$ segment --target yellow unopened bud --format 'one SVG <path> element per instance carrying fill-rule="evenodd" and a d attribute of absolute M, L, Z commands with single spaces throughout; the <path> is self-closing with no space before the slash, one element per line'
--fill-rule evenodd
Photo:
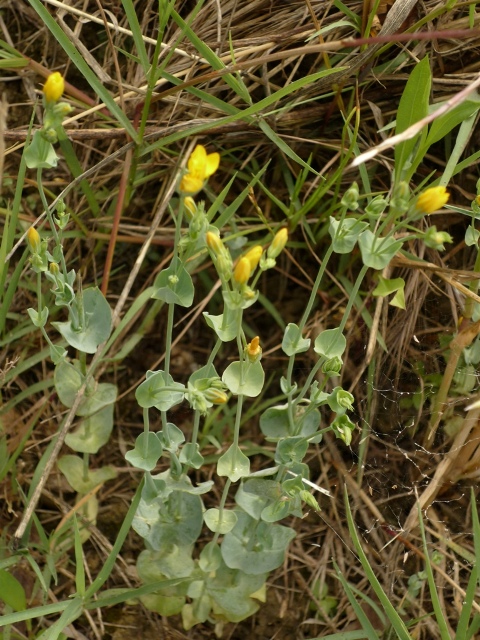
<path fill-rule="evenodd" d="M 64 91 L 65 85 L 64 80 L 62 76 L 59 72 L 53 72 L 47 79 L 45 83 L 43 88 L 43 92 L 45 96 L 47 102 L 57 102 L 61 97 Z"/>
<path fill-rule="evenodd" d="M 241 285 L 246 284 L 250 276 L 251 272 L 251 262 L 245 257 L 243 257 L 238 260 L 233 273 L 233 278 L 237 283 Z"/>
<path fill-rule="evenodd" d="M 257 336 L 252 339 L 252 340 L 247 346 L 246 350 L 246 354 L 250 362 L 255 362 L 261 357 L 262 353 L 262 349 L 259 343 L 259 337 Z"/>
<path fill-rule="evenodd" d="M 267 251 L 268 258 L 275 259 L 284 249 L 288 239 L 288 233 L 287 228 L 284 227 L 277 232 L 274 237 Z"/>
<path fill-rule="evenodd" d="M 225 250 L 223 243 L 219 236 L 213 232 L 208 231 L 206 234 L 206 242 L 208 247 L 216 257 L 217 256 L 221 255 Z"/>
<path fill-rule="evenodd" d="M 227 394 L 223 390 L 211 387 L 204 392 L 204 395 L 207 400 L 213 404 L 217 404 L 218 405 L 227 403 L 228 399 Z"/>
<path fill-rule="evenodd" d="M 51 264 L 50 262 L 49 269 L 50 273 L 54 275 L 55 276 L 59 274 L 59 266 L 56 262 L 52 262 Z"/>
<path fill-rule="evenodd" d="M 41 239 L 39 234 L 34 227 L 30 227 L 27 233 L 27 243 L 30 250 L 33 254 L 39 253 L 41 246 Z"/>
<path fill-rule="evenodd" d="M 249 261 L 251 270 L 249 275 L 251 275 L 258 265 L 263 252 L 263 247 L 256 245 L 249 250 L 243 257 Z"/>
<path fill-rule="evenodd" d="M 190 219 L 194 216 L 197 210 L 197 208 L 194 199 L 190 196 L 185 196 L 184 201 L 185 209 L 187 217 Z"/>
<path fill-rule="evenodd" d="M 416 202 L 416 206 L 417 210 L 423 213 L 428 214 L 432 213 L 440 209 L 448 202 L 450 195 L 444 186 L 438 186 L 436 187 L 432 187 L 426 190 L 419 195 Z"/>

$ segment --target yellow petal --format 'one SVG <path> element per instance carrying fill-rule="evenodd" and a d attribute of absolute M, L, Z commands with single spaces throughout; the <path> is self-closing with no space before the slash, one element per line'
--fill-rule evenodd
<path fill-rule="evenodd" d="M 218 169 L 220 162 L 220 156 L 217 152 L 206 155 L 205 174 L 205 178 L 209 177 Z"/>
<path fill-rule="evenodd" d="M 233 273 L 233 277 L 235 281 L 239 284 L 246 284 L 250 276 L 251 272 L 251 266 L 250 262 L 247 258 L 243 257 L 238 260 Z"/>
<path fill-rule="evenodd" d="M 187 163 L 188 171 L 197 178 L 203 181 L 206 177 L 206 173 L 207 155 L 205 147 L 202 145 L 197 145 L 190 156 Z"/>
<path fill-rule="evenodd" d="M 251 267 L 251 273 L 253 273 L 259 262 L 263 252 L 263 247 L 259 245 L 256 245 L 249 250 L 243 257 L 249 260 Z"/>
<path fill-rule="evenodd" d="M 203 180 L 197 177 L 191 173 L 187 173 L 181 179 L 179 187 L 179 191 L 183 194 L 195 194 L 203 188 Z"/>

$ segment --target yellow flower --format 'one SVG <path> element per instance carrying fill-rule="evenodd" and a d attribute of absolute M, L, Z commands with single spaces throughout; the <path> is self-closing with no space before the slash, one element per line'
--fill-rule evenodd
<path fill-rule="evenodd" d="M 283 250 L 287 242 L 288 238 L 288 233 L 287 228 L 283 227 L 275 235 L 267 251 L 268 258 L 276 259 Z"/>
<path fill-rule="evenodd" d="M 186 194 L 196 193 L 202 189 L 206 180 L 218 169 L 220 161 L 220 155 L 216 153 L 207 154 L 205 147 L 202 145 L 197 145 L 190 156 L 187 165 L 188 172 L 182 177 L 179 188 L 180 192 Z"/>
<path fill-rule="evenodd" d="M 53 72 L 47 79 L 45 83 L 43 88 L 43 92 L 45 96 L 47 102 L 58 102 L 62 95 L 64 91 L 65 85 L 64 80 L 62 76 L 59 72 Z"/>
<path fill-rule="evenodd" d="M 241 285 L 246 284 L 251 274 L 251 262 L 245 257 L 243 257 L 238 260 L 233 273 L 233 277 L 236 282 Z"/>
<path fill-rule="evenodd" d="M 30 227 L 27 233 L 27 243 L 30 250 L 33 254 L 39 253 L 41 246 L 41 242 L 40 235 L 34 227 Z"/>
<path fill-rule="evenodd" d="M 428 214 L 432 213 L 440 209 L 448 202 L 450 195 L 444 186 L 438 186 L 429 188 L 420 194 L 417 199 L 416 204 L 417 210 L 423 213 Z"/>
<path fill-rule="evenodd" d="M 262 353 L 262 349 L 259 343 L 259 336 L 255 336 L 249 344 L 247 344 L 246 350 L 246 354 L 250 362 L 255 362 L 260 359 Z"/>
<path fill-rule="evenodd" d="M 259 245 L 256 245 L 249 250 L 243 257 L 250 262 L 250 276 L 258 265 L 263 252 L 263 247 Z"/>

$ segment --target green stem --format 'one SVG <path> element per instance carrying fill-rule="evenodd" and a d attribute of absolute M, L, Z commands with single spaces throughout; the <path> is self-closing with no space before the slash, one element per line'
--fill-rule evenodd
<path fill-rule="evenodd" d="M 310 297 L 299 325 L 300 333 L 302 332 L 309 317 L 315 302 L 316 302 L 319 287 L 327 266 L 328 262 L 334 251 L 333 248 L 333 244 L 331 244 L 328 249 L 323 260 L 317 275 L 314 285 L 313 285 Z M 296 356 L 291 356 L 292 359 Z"/>
<path fill-rule="evenodd" d="M 350 294 L 348 302 L 339 327 L 339 332 L 342 332 L 350 315 L 351 310 L 355 302 L 356 297 L 369 266 L 363 265 L 358 275 L 353 288 Z M 317 362 L 312 369 L 305 383 L 301 392 L 293 402 L 293 407 L 295 407 L 305 396 L 309 389 L 316 374 L 326 359 L 322 357 Z"/>
<path fill-rule="evenodd" d="M 194 414 L 194 421 L 192 434 L 191 441 L 194 446 L 197 442 L 199 429 L 200 421 L 200 413 L 197 409 Z"/>
<path fill-rule="evenodd" d="M 83 457 L 83 481 L 86 482 L 88 481 L 89 471 L 89 454 L 84 452 Z"/>
<path fill-rule="evenodd" d="M 221 339 L 217 338 L 216 342 L 210 354 L 206 364 L 207 367 L 213 365 L 213 362 L 217 354 L 221 347 L 222 343 Z"/>
<path fill-rule="evenodd" d="M 244 396 L 239 394 L 238 398 L 236 412 L 236 416 L 234 430 L 233 444 L 236 449 L 238 447 L 241 422 L 242 409 Z"/>
<path fill-rule="evenodd" d="M 143 457 L 146 459 L 148 456 L 148 438 L 150 430 L 149 419 L 149 412 L 148 408 L 144 408 L 143 410 L 144 432 L 144 436 Z"/>
<path fill-rule="evenodd" d="M 228 494 L 231 483 L 231 479 L 227 478 L 222 494 L 221 500 L 219 506 L 219 521 L 221 521 L 223 512 Z M 218 531 L 214 533 L 213 542 L 216 543 L 220 535 Z"/>
<path fill-rule="evenodd" d="M 170 370 L 171 350 L 173 332 L 174 312 L 174 303 L 168 304 L 167 324 L 165 346 L 165 359 L 164 364 L 165 378 L 166 380 Z"/>
<path fill-rule="evenodd" d="M 467 297 L 464 307 L 463 315 L 465 319 L 472 319 L 473 313 L 475 306 L 475 300 L 469 297 Z M 469 288 L 471 292 L 476 294 L 478 292 L 479 284 L 478 280 L 470 281 Z M 474 266 L 474 271 L 476 272 L 480 271 L 480 251 L 477 251 L 477 254 Z"/>
<path fill-rule="evenodd" d="M 63 274 L 66 280 L 67 277 L 67 269 L 60 237 L 53 219 L 53 216 L 47 201 L 44 191 L 42 181 L 42 171 L 41 167 L 38 167 L 37 172 L 37 184 L 40 197 L 48 220 L 50 225 L 51 231 L 54 237 L 55 241 L 57 247 L 60 247 L 61 262 Z"/>

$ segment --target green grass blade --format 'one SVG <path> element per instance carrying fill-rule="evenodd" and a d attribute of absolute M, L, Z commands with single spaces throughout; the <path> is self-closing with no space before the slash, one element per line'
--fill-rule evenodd
<path fill-rule="evenodd" d="M 475 615 L 475 616 L 473 621 L 466 633 L 465 640 L 470 640 L 478 637 L 479 636 L 475 636 L 480 629 L 480 616 L 479 614 Z"/>
<path fill-rule="evenodd" d="M 142 32 L 134 6 L 131 0 L 122 0 L 122 4 L 126 15 L 129 27 L 132 33 L 133 38 L 139 59 L 145 76 L 147 75 L 150 65 L 150 63 L 145 45 L 142 35 Z"/>
<path fill-rule="evenodd" d="M 73 525 L 74 523 L 74 540 L 75 558 L 76 566 L 75 577 L 76 591 L 79 596 L 83 598 L 86 586 L 85 579 L 84 557 L 81 537 L 76 514 L 74 514 Z"/>
<path fill-rule="evenodd" d="M 140 155 L 145 155 L 162 148 L 172 143 L 182 139 L 202 132 L 207 131 L 215 126 L 222 126 L 243 119 L 248 123 L 254 121 L 252 117 L 258 114 L 262 110 L 267 108 L 280 99 L 301 88 L 314 82 L 319 79 L 341 71 L 345 68 L 339 68 L 323 70 L 299 79 L 291 83 L 269 96 L 261 100 L 257 103 L 228 117 L 217 119 L 213 122 L 197 125 L 189 128 L 183 131 L 179 131 L 164 137 L 160 140 L 144 148 Z"/>
<path fill-rule="evenodd" d="M 412 640 L 407 628 L 392 604 L 389 598 L 383 590 L 368 560 L 360 542 L 351 511 L 348 496 L 347 489 L 345 486 L 344 496 L 348 526 L 351 538 L 353 542 L 366 576 L 371 586 L 379 599 L 388 618 L 398 636 L 399 640 Z"/>
<path fill-rule="evenodd" d="M 184 88 L 187 92 L 201 100 L 207 104 L 210 104 L 213 108 L 230 115 L 241 113 L 240 109 L 211 94 L 196 87 L 191 86 Z M 160 76 L 175 86 L 183 85 L 183 81 L 175 76 L 163 71 Z"/>
<path fill-rule="evenodd" d="M 123 588 L 107 590 L 98 598 L 86 604 L 85 609 L 93 609 L 102 608 L 108 606 L 112 606 L 132 599 L 136 599 L 162 589 L 173 587 L 181 583 L 186 578 L 176 578 L 157 581 L 149 583 L 137 588 Z"/>
<path fill-rule="evenodd" d="M 283 153 L 296 162 L 318 176 L 318 172 L 311 167 L 290 148 L 283 140 L 269 125 L 262 117 L 258 123 L 260 128 L 265 134 Z"/>
<path fill-rule="evenodd" d="M 83 173 L 83 169 L 75 153 L 74 148 L 62 127 L 57 131 L 59 143 L 68 166 L 74 178 L 78 178 Z M 86 198 L 92 213 L 96 216 L 100 214 L 101 209 L 97 201 L 95 193 L 87 180 L 82 180 L 79 184 Z"/>
<path fill-rule="evenodd" d="M 243 202 L 249 193 L 250 189 L 254 187 L 263 175 L 266 170 L 268 165 L 265 165 L 252 179 L 250 182 L 235 199 L 221 214 L 213 224 L 220 229 L 227 224 Z"/>
<path fill-rule="evenodd" d="M 57 640 L 64 629 L 78 618 L 79 618 L 83 611 L 83 600 L 77 597 L 68 602 L 66 607 L 57 621 L 45 632 L 41 636 L 42 640 Z"/>
<path fill-rule="evenodd" d="M 469 637 L 468 634 L 468 626 L 476 593 L 477 582 L 478 578 L 478 569 L 476 564 L 473 564 L 466 592 L 456 630 L 455 640 L 464 640 Z"/>
<path fill-rule="evenodd" d="M 329 634 L 328 636 L 316 637 L 311 640 L 361 640 L 369 638 L 364 631 L 360 630 L 361 631 L 353 631 L 341 632 L 333 634 Z"/>
<path fill-rule="evenodd" d="M 71 60 L 79 70 L 95 92 L 111 113 L 128 133 L 134 141 L 138 142 L 138 135 L 130 121 L 85 61 L 74 45 L 61 28 L 43 4 L 38 0 L 27 0 L 42 20 L 47 28 L 60 45 Z"/>
<path fill-rule="evenodd" d="M 36 607 L 23 611 L 7 614 L 0 617 L 0 628 L 9 625 L 24 621 L 43 617 L 47 615 L 63 612 L 70 603 L 69 601 L 63 601 L 57 603 Z"/>
<path fill-rule="evenodd" d="M 447 186 L 451 179 L 459 162 L 459 160 L 465 149 L 470 139 L 471 132 L 477 121 L 477 112 L 464 120 L 461 124 L 458 132 L 453 150 L 448 160 L 442 176 L 438 184 L 441 186 Z"/>
<path fill-rule="evenodd" d="M 229 192 L 232 185 L 238 175 L 234 174 L 225 187 L 215 199 L 211 206 L 210 206 L 206 212 L 207 218 L 210 223 L 217 213 L 223 206 L 224 201 Z"/>
<path fill-rule="evenodd" d="M 425 557 L 425 566 L 431 599 L 440 634 L 441 640 L 451 640 L 450 635 L 443 611 L 439 599 L 429 555 L 425 533 L 425 530 L 420 505 L 418 505 L 418 514 L 424 553 Z"/>
<path fill-rule="evenodd" d="M 124 542 L 128 534 L 139 503 L 141 498 L 141 494 L 144 484 L 143 478 L 137 489 L 114 544 L 104 564 L 97 577 L 86 591 L 85 595 L 85 599 L 89 599 L 97 592 L 110 576 Z"/>
<path fill-rule="evenodd" d="M 475 562 L 477 569 L 477 574 L 478 584 L 480 588 L 480 524 L 475 495 L 472 487 L 471 492 L 472 516 L 472 525 L 474 545 L 475 555 Z"/>
<path fill-rule="evenodd" d="M 378 640 L 378 633 L 373 626 L 362 608 L 358 602 L 349 584 L 341 572 L 336 562 L 333 562 L 337 576 L 341 583 L 358 620 L 362 626 L 365 633 L 364 637 L 370 640 Z"/>
<path fill-rule="evenodd" d="M 411 73 L 406 85 L 399 103 L 396 121 L 396 134 L 403 132 L 411 125 L 425 117 L 428 113 L 428 106 L 430 94 L 431 80 L 431 75 L 429 59 L 426 57 L 416 65 Z M 395 148 L 395 176 L 397 182 L 402 179 L 403 168 L 415 146 L 418 138 L 426 136 L 426 129 L 412 138 L 401 142 Z"/>
<path fill-rule="evenodd" d="M 179 15 L 175 10 L 172 10 L 172 18 L 178 26 L 185 34 L 192 44 L 203 58 L 210 64 L 213 69 L 218 70 L 222 70 L 227 67 L 218 57 L 194 32 L 191 28 Z M 252 104 L 248 90 L 243 82 L 241 82 L 230 73 L 224 75 L 225 81 L 235 93 L 241 97 L 247 104 Z"/>

